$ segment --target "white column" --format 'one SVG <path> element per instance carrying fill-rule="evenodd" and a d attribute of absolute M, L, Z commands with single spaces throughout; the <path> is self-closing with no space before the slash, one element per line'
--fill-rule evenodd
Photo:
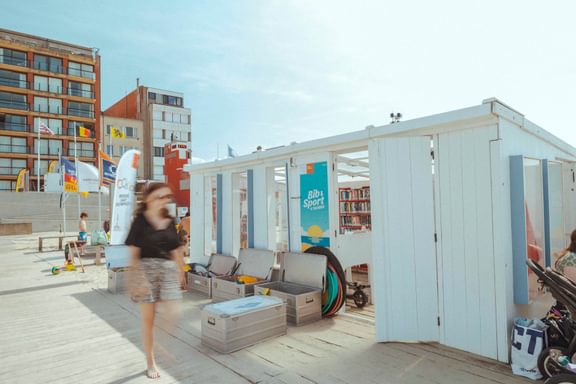
<path fill-rule="evenodd" d="M 264 166 L 253 167 L 253 197 L 254 203 L 253 207 L 254 233 L 254 248 L 269 248 L 268 233 L 269 224 L 268 215 L 268 208 L 270 205 L 270 197 L 267 191 L 267 187 L 266 183 L 267 179 L 267 168 Z"/>
<path fill-rule="evenodd" d="M 232 198 L 233 193 L 232 184 L 232 174 L 229 172 L 223 172 L 222 175 L 222 230 L 222 253 L 226 255 L 238 255 L 238 248 L 233 252 L 234 249 L 233 238 L 236 235 L 238 239 L 237 243 L 239 244 L 239 231 L 235 234 L 233 232 L 233 209 Z"/>
<path fill-rule="evenodd" d="M 204 176 L 201 174 L 197 174 L 190 177 L 190 229 L 190 256 L 191 262 L 205 262 L 205 232 L 211 228 L 211 224 L 206 223 L 204 202 L 205 198 L 204 189 Z"/>

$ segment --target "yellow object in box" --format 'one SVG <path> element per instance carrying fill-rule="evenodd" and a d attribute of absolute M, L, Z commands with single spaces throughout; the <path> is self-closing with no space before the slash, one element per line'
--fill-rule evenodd
<path fill-rule="evenodd" d="M 250 284 L 259 281 L 259 279 L 255 277 L 246 275 L 241 275 L 237 277 L 237 282 L 243 284 Z"/>

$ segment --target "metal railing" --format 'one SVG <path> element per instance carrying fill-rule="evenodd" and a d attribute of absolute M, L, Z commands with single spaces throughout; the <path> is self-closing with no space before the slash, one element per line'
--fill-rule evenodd
<path fill-rule="evenodd" d="M 77 156 L 80 157 L 85 157 L 94 158 L 95 156 L 95 152 L 94 150 L 90 150 L 78 149 L 77 152 Z M 74 148 L 69 148 L 68 151 L 68 156 L 75 156 L 76 154 L 76 150 L 75 152 Z"/>
<path fill-rule="evenodd" d="M 44 63 L 40 62 L 33 62 L 31 66 L 31 68 L 38 70 L 54 73 L 60 74 L 64 74 L 66 73 L 65 69 L 62 65 L 49 63 L 49 64 Z"/>
<path fill-rule="evenodd" d="M 29 84 L 27 81 L 14 79 L 0 76 L 0 86 L 5 86 L 18 88 L 27 89 L 29 88 Z"/>
<path fill-rule="evenodd" d="M 13 65 L 24 67 L 28 67 L 28 63 L 26 59 L 22 59 L 16 58 L 12 56 L 2 55 L 0 55 L 0 64 L 4 64 Z"/>
<path fill-rule="evenodd" d="M 29 110 L 29 104 L 24 102 L 18 102 L 6 100 L 0 100 L 0 108 L 5 108 L 23 110 Z"/>
<path fill-rule="evenodd" d="M 25 168 L 23 167 L 4 167 L 0 166 L 0 175 L 17 175 L 22 168 Z"/>
<path fill-rule="evenodd" d="M 61 106 L 55 106 L 36 104 L 38 105 L 34 105 L 34 110 L 35 112 L 39 112 L 55 114 L 62 114 L 63 110 Z"/>
<path fill-rule="evenodd" d="M 72 68 L 68 68 L 68 75 L 73 76 L 75 76 L 89 79 L 94 80 L 95 78 L 95 73 L 90 71 L 85 71 L 80 69 Z"/>
<path fill-rule="evenodd" d="M 67 68 L 60 64 L 53 63 L 33 62 L 35 61 L 30 62 L 25 59 L 21 59 L 10 56 L 4 55 L 0 55 L 0 64 L 16 65 L 22 67 L 27 67 L 38 70 L 48 72 L 59 74 L 65 74 L 69 75 L 83 78 L 93 80 L 95 79 L 95 73 L 92 71 L 88 71 L 80 69 L 74 68 Z"/>
<path fill-rule="evenodd" d="M 0 122 L 0 130 L 14 131 L 21 132 L 28 132 L 30 131 L 30 127 L 28 124 L 24 123 L 4 122 Z"/>
<path fill-rule="evenodd" d="M 76 96 L 80 97 L 93 99 L 95 98 L 94 93 L 95 92 L 89 91 L 88 91 L 76 88 L 68 88 L 68 95 L 72 96 Z"/>
<path fill-rule="evenodd" d="M 0 152 L 5 153 L 12 153 L 27 154 L 31 153 L 30 151 L 30 147 L 26 145 L 8 144 L 0 144 Z"/>
<path fill-rule="evenodd" d="M 94 111 L 90 111 L 82 109 L 74 108 L 68 108 L 67 113 L 70 116 L 77 116 L 81 117 L 94 118 L 95 116 Z"/>
<path fill-rule="evenodd" d="M 64 93 L 64 88 L 60 86 L 52 86 L 41 84 L 34 84 L 33 89 L 33 90 L 43 92 L 62 94 Z"/>

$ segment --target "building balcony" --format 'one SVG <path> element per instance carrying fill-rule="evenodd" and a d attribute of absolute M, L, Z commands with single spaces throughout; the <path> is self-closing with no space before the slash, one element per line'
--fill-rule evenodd
<path fill-rule="evenodd" d="M 72 108 L 68 108 L 67 113 L 67 115 L 72 116 L 84 117 L 89 118 L 95 118 L 95 114 L 94 111 L 91 111 L 82 109 Z"/>
<path fill-rule="evenodd" d="M 5 64 L 18 66 L 23 67 L 28 67 L 28 63 L 26 59 L 16 58 L 11 56 L 1 55 L 0 56 L 0 64 Z"/>
<path fill-rule="evenodd" d="M 2 144 L 0 144 L 0 153 L 24 154 L 31 154 L 31 147 L 27 145 Z"/>
<path fill-rule="evenodd" d="M 0 165 L 0 175 L 7 176 L 16 176 L 22 168 L 20 167 L 1 167 Z"/>
<path fill-rule="evenodd" d="M 29 87 L 29 82 L 21 80 L 17 80 L 12 78 L 0 77 L 0 86 L 12 87 L 17 88 L 24 89 L 28 89 Z"/>
<path fill-rule="evenodd" d="M 94 72 L 73 68 L 67 68 L 55 63 L 30 62 L 24 59 L 4 55 L 0 55 L 0 64 L 4 64 L 18 66 L 61 75 L 65 75 L 79 77 L 91 80 L 95 80 L 96 76 Z"/>
<path fill-rule="evenodd" d="M 71 96 L 81 97 L 86 98 L 93 99 L 96 97 L 95 96 L 94 92 L 90 91 L 83 90 L 75 88 L 68 88 L 68 95 Z"/>
<path fill-rule="evenodd" d="M 0 123 L 0 130 L 12 131 L 17 132 L 31 132 L 30 125 L 22 123 L 1 122 Z"/>
<path fill-rule="evenodd" d="M 7 100 L 0 100 L 0 108 L 23 110 L 28 111 L 29 109 L 29 104 L 24 102 L 18 102 Z"/>
<path fill-rule="evenodd" d="M 68 151 L 68 156 L 74 156 L 91 158 L 95 158 L 95 151 L 93 150 L 86 150 L 78 149 L 76 155 L 76 150 L 75 152 L 74 148 L 69 148 Z"/>

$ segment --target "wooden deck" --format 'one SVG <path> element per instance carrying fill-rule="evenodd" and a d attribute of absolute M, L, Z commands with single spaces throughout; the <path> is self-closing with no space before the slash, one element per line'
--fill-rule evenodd
<path fill-rule="evenodd" d="M 57 276 L 50 275 L 50 267 L 63 263 L 63 253 L 59 251 L 37 253 L 37 235 L 0 237 L 2 267 L 0 276 L 0 383 L 149 383 L 153 381 L 144 377 L 144 357 L 140 345 L 138 308 L 126 296 L 109 294 L 106 289 L 107 277 L 105 267 L 92 265 L 93 260 L 86 260 L 86 273 L 64 272 Z M 531 381 L 512 376 L 509 366 L 434 344 L 374 343 L 374 325 L 342 316 L 299 328 L 289 327 L 288 334 L 228 355 L 223 355 L 200 345 L 200 308 L 209 301 L 199 295 L 187 293 L 183 301 L 184 318 L 172 332 L 167 332 L 160 325 L 157 331 L 157 358 L 162 377 L 156 383 L 265 383 L 269 384 L 288 383 L 304 384 L 317 383 L 371 383 L 450 384 L 527 383 Z"/>

